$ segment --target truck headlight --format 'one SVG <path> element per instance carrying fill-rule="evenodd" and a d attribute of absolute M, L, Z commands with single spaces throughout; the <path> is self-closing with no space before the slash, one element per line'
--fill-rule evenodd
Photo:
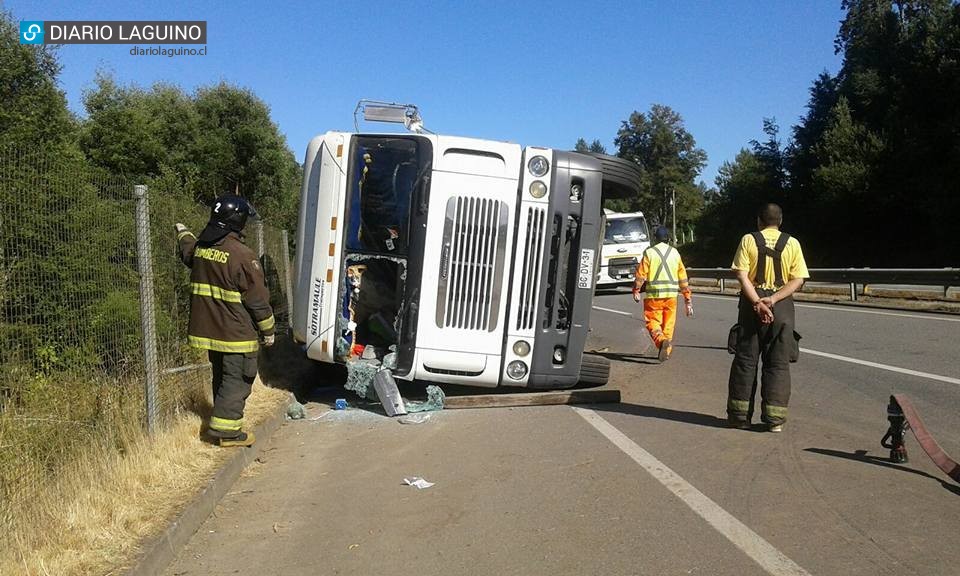
<path fill-rule="evenodd" d="M 545 196 L 547 192 L 547 187 L 541 180 L 536 180 L 531 183 L 529 187 L 529 194 L 535 198 L 541 198 Z"/>
<path fill-rule="evenodd" d="M 520 380 L 527 374 L 527 365 L 523 362 L 518 360 L 509 363 L 506 370 L 507 374 L 511 379 Z"/>
<path fill-rule="evenodd" d="M 531 174 L 537 178 L 542 177 L 549 171 L 549 162 L 544 156 L 538 155 L 530 159 L 528 163 L 528 168 Z"/>
<path fill-rule="evenodd" d="M 513 346 L 513 351 L 515 355 L 522 357 L 526 356 L 530 351 L 530 347 L 529 343 L 523 340 L 518 340 Z"/>

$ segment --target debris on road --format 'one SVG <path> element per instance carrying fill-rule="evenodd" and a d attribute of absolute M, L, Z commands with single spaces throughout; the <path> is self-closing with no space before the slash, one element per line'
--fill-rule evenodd
<path fill-rule="evenodd" d="M 401 424 L 421 424 L 427 421 L 430 417 L 430 413 L 419 413 L 415 414 L 410 414 L 402 417 L 397 420 Z"/>
<path fill-rule="evenodd" d="M 286 418 L 290 420 L 295 420 L 304 419 L 306 416 L 305 408 L 303 404 L 302 404 L 296 400 L 292 400 L 287 409 L 286 414 Z"/>
<path fill-rule="evenodd" d="M 408 477 L 404 479 L 404 483 L 407 485 L 413 486 L 419 489 L 423 489 L 428 488 L 434 485 L 436 483 L 429 482 L 424 479 L 420 477 Z"/>
<path fill-rule="evenodd" d="M 346 362 L 347 370 L 347 377 L 344 388 L 358 394 L 361 398 L 365 398 L 371 400 L 377 400 L 376 394 L 373 388 L 374 378 L 381 366 L 379 361 L 375 360 L 365 360 L 359 359 Z"/>
<path fill-rule="evenodd" d="M 375 391 L 387 415 L 392 417 L 395 416 L 408 414 L 396 383 L 389 369 L 385 369 L 376 373 L 374 380 L 374 385 Z"/>
<path fill-rule="evenodd" d="M 427 397 L 427 401 L 415 401 L 405 400 L 406 412 L 411 413 L 423 412 L 443 410 L 446 396 L 443 391 L 439 386 L 433 385 L 426 386 Z"/>

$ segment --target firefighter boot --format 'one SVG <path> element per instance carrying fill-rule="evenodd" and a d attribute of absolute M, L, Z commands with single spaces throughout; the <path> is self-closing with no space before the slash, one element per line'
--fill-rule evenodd
<path fill-rule="evenodd" d="M 219 443 L 220 447 L 249 447 L 253 445 L 255 441 L 255 437 L 253 432 L 240 432 L 238 436 L 227 438 L 220 438 Z"/>

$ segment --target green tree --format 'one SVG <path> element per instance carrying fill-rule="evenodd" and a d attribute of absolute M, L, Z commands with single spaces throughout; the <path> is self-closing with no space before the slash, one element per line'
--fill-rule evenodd
<path fill-rule="evenodd" d="M 868 201 L 870 196 L 871 186 L 870 176 L 882 151 L 883 143 L 881 139 L 862 125 L 853 120 L 846 98 L 841 96 L 831 112 L 831 116 L 820 140 L 812 149 L 818 165 L 812 176 L 814 186 L 819 192 L 819 196 L 822 201 L 829 203 L 848 198 L 858 203 Z"/>
<path fill-rule="evenodd" d="M 706 163 L 707 157 L 705 152 L 696 146 L 695 138 L 686 130 L 681 116 L 667 106 L 655 103 L 647 113 L 633 112 L 627 120 L 623 121 L 615 139 L 618 156 L 636 162 L 641 168 L 643 175 L 640 195 L 623 203 L 629 210 L 642 210 L 658 222 L 665 224 L 670 213 L 670 199 L 675 192 L 677 200 L 677 219 L 679 223 L 690 222 L 697 218 L 703 204 L 703 199 L 695 182 Z"/>
<path fill-rule="evenodd" d="M 207 203 L 225 191 L 234 191 L 251 199 L 259 211 L 276 226 L 293 229 L 296 223 L 300 168 L 272 119 L 267 105 L 250 91 L 223 83 L 200 89 L 193 95 L 186 94 L 179 87 L 160 83 L 147 90 L 134 86 L 119 86 L 110 76 L 99 74 L 94 88 L 83 95 L 88 118 L 83 124 L 81 141 L 84 152 L 99 167 L 143 181 L 162 178 L 167 190 L 176 180 L 176 187 L 193 195 L 196 200 Z"/>
<path fill-rule="evenodd" d="M 199 152 L 201 173 L 215 183 L 217 190 L 237 190 L 254 201 L 258 209 L 279 225 L 292 229 L 296 226 L 299 189 L 300 168 L 277 126 L 271 119 L 267 105 L 249 90 L 221 83 L 214 86 L 200 89 L 194 99 L 201 118 L 201 128 L 204 135 Z"/>
<path fill-rule="evenodd" d="M 841 96 L 831 112 L 830 119 L 819 142 L 811 149 L 818 165 L 812 173 L 811 188 L 817 191 L 817 207 L 820 217 L 808 210 L 804 216 L 817 226 L 806 226 L 814 232 L 804 240 L 809 252 L 819 255 L 819 261 L 824 265 L 846 266 L 859 265 L 870 260 L 875 247 L 871 242 L 852 242 L 839 254 L 833 249 L 834 239 L 850 235 L 848 231 L 870 229 L 872 220 L 884 217 L 875 202 L 872 178 L 883 151 L 883 140 L 852 118 L 846 98 Z"/>
<path fill-rule="evenodd" d="M 589 147 L 589 151 L 595 153 L 603 154 L 607 154 L 606 147 L 597 139 L 592 141 Z"/>
<path fill-rule="evenodd" d="M 84 103 L 88 117 L 82 128 L 81 144 L 86 155 L 96 164 L 114 173 L 124 174 L 136 179 L 155 178 L 167 167 L 185 175 L 195 175 L 199 169 L 196 159 L 201 137 L 200 116 L 191 98 L 178 87 L 164 84 L 157 84 L 150 90 L 144 90 L 135 86 L 121 87 L 110 76 L 100 73 L 96 79 L 96 87 L 84 93 Z"/>
<path fill-rule="evenodd" d="M 791 177 L 791 186 L 790 193 L 794 210 L 805 214 L 813 213 L 808 209 L 818 202 L 818 189 L 812 185 L 812 176 L 818 165 L 818 159 L 813 150 L 823 135 L 839 97 L 837 86 L 837 79 L 826 72 L 822 72 L 814 82 L 810 90 L 810 99 L 807 105 L 807 111 L 800 123 L 792 128 L 793 139 L 787 146 L 787 160 Z"/>
<path fill-rule="evenodd" d="M 785 151 L 779 136 L 779 127 L 773 118 L 763 118 L 763 131 L 767 138 L 763 141 L 751 140 L 750 144 L 754 155 L 761 166 L 760 173 L 764 174 L 766 178 L 764 186 L 769 201 L 783 204 L 788 181 L 787 161 Z"/>
<path fill-rule="evenodd" d="M 844 56 L 842 66 L 835 79 L 824 74 L 814 83 L 807 115 L 794 130 L 795 140 L 790 149 L 791 193 L 795 213 L 800 214 L 813 245 L 842 231 L 845 236 L 866 239 L 841 254 L 822 241 L 824 262 L 842 265 L 902 266 L 943 266 L 958 262 L 960 255 L 952 238 L 952 215 L 960 211 L 960 106 L 960 4 L 948 0 L 844 0 L 845 15 L 835 40 L 835 50 Z M 894 243 L 868 241 L 889 236 L 892 230 L 898 234 Z"/>
<path fill-rule="evenodd" d="M 579 138 L 576 143 L 574 149 L 576 152 L 587 153 L 592 153 L 607 154 L 605 146 L 601 143 L 599 139 L 595 139 L 588 145 L 584 138 Z"/>
<path fill-rule="evenodd" d="M 53 46 L 20 45 L 19 40 L 19 28 L 12 15 L 0 10 L 0 146 L 18 144 L 43 142 L 48 146 L 62 146 L 74 141 L 76 125 L 75 120 L 68 110 L 64 93 L 55 85 L 60 69 Z"/>

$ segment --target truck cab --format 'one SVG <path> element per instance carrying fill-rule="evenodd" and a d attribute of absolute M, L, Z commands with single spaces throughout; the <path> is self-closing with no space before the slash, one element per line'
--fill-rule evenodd
<path fill-rule="evenodd" d="M 620 213 L 605 209 L 606 222 L 601 253 L 600 269 L 597 280 L 597 287 L 610 287 L 633 284 L 637 267 L 644 252 L 650 245 L 650 235 L 646 220 L 642 212 Z"/>
<path fill-rule="evenodd" d="M 603 161 L 589 155 L 496 141 L 424 133 L 390 134 L 330 131 L 313 139 L 307 147 L 299 217 L 293 328 L 308 357 L 319 362 L 347 364 L 369 357 L 389 358 L 394 378 L 489 387 L 565 388 L 579 382 L 602 231 L 601 196 L 604 186 Z M 595 361 L 589 371 L 596 376 Z"/>

